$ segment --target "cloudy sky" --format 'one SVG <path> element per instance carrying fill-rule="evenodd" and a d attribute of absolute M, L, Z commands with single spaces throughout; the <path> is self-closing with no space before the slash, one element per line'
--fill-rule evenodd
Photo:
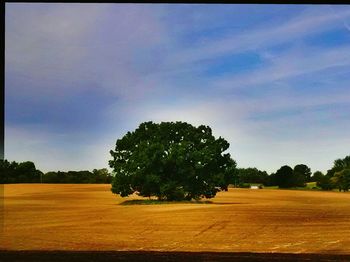
<path fill-rule="evenodd" d="M 230 144 L 229 151 L 240 167 L 255 167 L 272 173 L 285 164 L 292 166 L 303 163 L 311 167 L 312 171 L 329 169 L 335 159 L 345 157 L 350 151 L 350 6 L 304 5 L 234 5 L 112 4 L 39 4 L 7 3 L 5 11 L 5 158 L 17 161 L 32 160 L 41 171 L 60 170 L 89 170 L 106 167 L 116 140 L 145 121 L 185 121 L 195 125 L 208 124 L 216 137 L 223 136 Z"/>

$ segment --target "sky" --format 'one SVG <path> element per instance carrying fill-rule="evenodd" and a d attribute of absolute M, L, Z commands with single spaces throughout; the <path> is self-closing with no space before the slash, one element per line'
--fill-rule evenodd
<path fill-rule="evenodd" d="M 134 131 L 143 121 L 184 121 L 197 126 L 202 124 L 211 126 L 215 137 L 223 136 L 230 144 L 228 151 L 239 167 L 255 167 L 270 173 L 285 165 L 307 164 L 313 171 L 319 170 L 324 172 L 331 168 L 334 160 L 350 155 L 350 6 L 334 5 L 174 4 L 5 3 L 5 158 L 11 161 L 33 161 L 41 171 L 91 170 L 108 167 L 109 151 L 115 147 L 115 142 L 129 131 Z"/>

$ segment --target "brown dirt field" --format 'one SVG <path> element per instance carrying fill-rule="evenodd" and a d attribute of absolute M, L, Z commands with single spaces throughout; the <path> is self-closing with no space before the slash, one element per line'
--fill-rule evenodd
<path fill-rule="evenodd" d="M 350 193 L 308 191 L 231 189 L 227 192 L 221 192 L 208 204 L 187 204 L 135 205 L 119 205 L 122 201 L 139 198 L 135 196 L 127 198 L 120 198 L 110 192 L 110 185 L 15 184 L 4 186 L 4 222 L 3 233 L 0 239 L 0 249 L 5 250 L 123 251 L 186 251 L 243 252 L 341 254 L 350 254 Z"/>

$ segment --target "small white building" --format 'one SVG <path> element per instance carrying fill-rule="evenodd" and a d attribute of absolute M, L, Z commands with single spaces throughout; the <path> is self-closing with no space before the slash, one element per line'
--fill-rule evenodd
<path fill-rule="evenodd" d="M 252 185 L 251 184 L 250 189 L 259 189 L 259 186 Z"/>

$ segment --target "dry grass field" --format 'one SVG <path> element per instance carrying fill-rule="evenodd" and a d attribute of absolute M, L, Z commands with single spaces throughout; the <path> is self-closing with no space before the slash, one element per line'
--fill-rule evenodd
<path fill-rule="evenodd" d="M 15 184 L 5 186 L 4 226 L 0 246 L 4 250 L 92 250 L 96 251 L 115 250 L 192 251 L 249 252 L 350 254 L 350 193 L 276 190 L 231 189 L 227 192 L 219 193 L 212 203 L 200 204 L 183 203 L 151 205 L 120 205 L 123 201 L 138 198 L 137 196 L 126 198 L 117 197 L 110 192 L 110 185 Z"/>

